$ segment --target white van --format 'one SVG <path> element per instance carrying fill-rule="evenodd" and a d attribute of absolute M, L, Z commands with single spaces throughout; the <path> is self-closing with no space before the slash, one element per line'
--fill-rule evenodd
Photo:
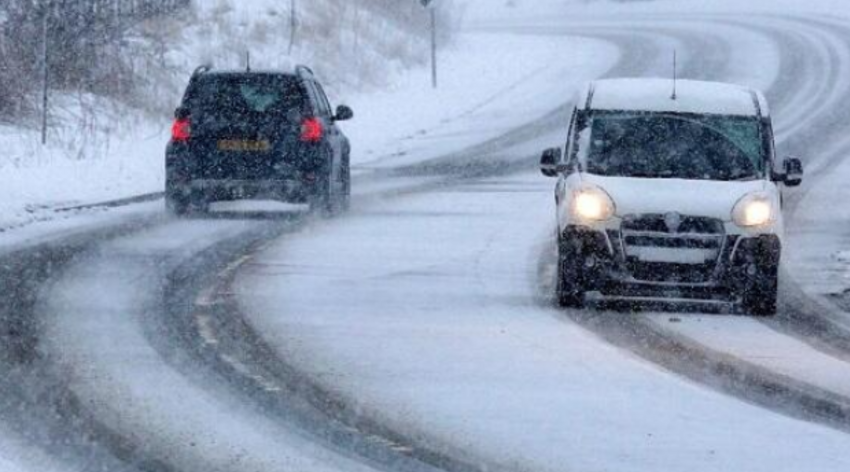
<path fill-rule="evenodd" d="M 737 303 L 753 315 L 769 316 L 776 313 L 778 274 L 784 236 L 781 185 L 796 186 L 802 183 L 803 165 L 797 158 L 777 162 L 769 107 L 761 92 L 729 84 L 651 79 L 620 79 L 595 81 L 581 94 L 574 111 L 565 148 L 548 149 L 541 159 L 541 170 L 545 176 L 557 177 L 558 267 L 557 299 L 562 306 L 581 306 L 588 295 L 607 300 L 670 301 L 697 301 L 709 303 Z"/>

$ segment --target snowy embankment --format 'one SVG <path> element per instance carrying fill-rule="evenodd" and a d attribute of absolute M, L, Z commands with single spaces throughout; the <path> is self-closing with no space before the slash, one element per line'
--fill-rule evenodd
<path fill-rule="evenodd" d="M 359 98 L 362 104 L 375 93 L 396 89 L 395 83 L 413 70 L 428 75 L 424 65 L 429 45 L 422 35 L 401 20 L 388 19 L 391 12 L 379 13 L 364 7 L 350 8 L 345 4 L 325 0 L 302 4 L 297 40 L 292 55 L 288 55 L 288 6 L 272 0 L 238 1 L 201 0 L 190 11 L 143 25 L 134 40 L 147 44 L 151 57 L 139 62 L 151 67 L 139 67 L 142 99 L 134 98 L 143 108 L 135 108 L 116 101 L 83 94 L 52 92 L 47 146 L 41 145 L 41 133 L 34 118 L 19 126 L 0 123 L 0 232 L 38 221 L 71 215 L 77 212 L 57 214 L 54 210 L 162 191 L 164 183 L 164 148 L 170 136 L 171 110 L 176 107 L 193 69 L 203 63 L 212 63 L 221 68 L 244 68 L 246 52 L 251 51 L 254 68 L 290 68 L 295 62 L 312 65 L 335 97 Z M 391 116 L 390 112 L 374 114 L 376 121 L 360 125 L 366 129 L 384 127 L 388 136 L 396 136 L 380 117 Z M 448 57 L 473 57 L 472 44 L 447 51 Z"/>

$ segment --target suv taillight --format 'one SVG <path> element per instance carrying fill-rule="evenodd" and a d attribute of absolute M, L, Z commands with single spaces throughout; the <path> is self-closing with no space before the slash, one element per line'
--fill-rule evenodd
<path fill-rule="evenodd" d="M 308 118 L 302 123 L 301 134 L 301 141 L 311 143 L 317 143 L 322 140 L 324 133 L 324 128 L 322 122 L 316 118 Z"/>
<path fill-rule="evenodd" d="M 176 142 L 184 142 L 188 141 L 191 137 L 191 123 L 189 118 L 185 118 L 181 119 L 176 119 L 172 127 L 172 140 Z"/>

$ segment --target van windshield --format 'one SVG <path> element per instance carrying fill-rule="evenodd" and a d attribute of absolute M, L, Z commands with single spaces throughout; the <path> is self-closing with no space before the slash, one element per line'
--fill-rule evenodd
<path fill-rule="evenodd" d="M 669 178 L 693 180 L 747 180 L 763 178 L 765 170 L 765 152 L 759 119 L 752 117 L 650 113 L 626 113 L 606 112 L 593 114 L 589 126 L 589 143 L 584 163 L 586 171 L 596 175 L 647 178 Z"/>

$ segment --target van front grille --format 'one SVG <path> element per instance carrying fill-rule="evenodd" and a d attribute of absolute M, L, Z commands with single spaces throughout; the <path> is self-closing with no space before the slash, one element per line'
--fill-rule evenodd
<path fill-rule="evenodd" d="M 640 282 L 676 284 L 707 284 L 712 282 L 719 266 L 726 243 L 725 229 L 722 221 L 710 218 L 671 214 L 669 215 L 645 215 L 626 217 L 623 222 L 619 237 L 625 262 L 625 268 L 633 279 Z"/>

